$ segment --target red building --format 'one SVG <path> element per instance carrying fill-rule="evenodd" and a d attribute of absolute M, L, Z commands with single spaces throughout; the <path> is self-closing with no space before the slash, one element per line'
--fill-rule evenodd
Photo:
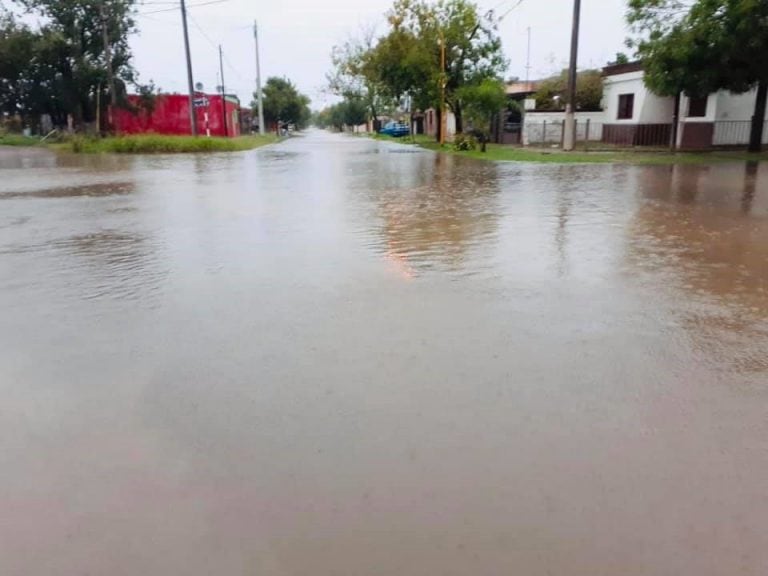
<path fill-rule="evenodd" d="M 179 135 L 190 135 L 189 99 L 187 95 L 169 94 L 162 94 L 154 97 L 151 110 L 143 107 L 141 97 L 134 95 L 128 96 L 129 108 L 113 109 L 112 119 L 115 131 L 120 134 L 134 134 L 149 133 Z M 222 95 L 210 95 L 199 93 L 195 99 L 195 109 L 199 135 L 222 136 L 236 137 L 241 135 L 241 114 L 239 100 L 233 96 L 226 96 L 222 104 Z"/>

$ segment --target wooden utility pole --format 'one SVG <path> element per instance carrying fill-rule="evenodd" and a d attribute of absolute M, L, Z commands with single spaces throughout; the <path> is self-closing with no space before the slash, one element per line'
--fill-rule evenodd
<path fill-rule="evenodd" d="M 219 45 L 219 56 L 220 66 L 221 86 L 222 108 L 222 117 L 224 129 L 224 134 L 226 138 L 228 135 L 227 115 L 226 102 L 226 94 L 224 74 L 223 61 L 223 54 L 222 47 L 223 46 Z"/>
<path fill-rule="evenodd" d="M 441 28 L 440 33 L 441 59 L 441 107 L 440 130 L 440 135 L 439 142 L 441 146 L 445 144 L 446 139 L 447 123 L 446 100 L 446 95 L 445 97 L 447 80 L 446 69 L 446 52 L 445 37 Z"/>
<path fill-rule="evenodd" d="M 101 22 L 102 37 L 103 41 L 108 78 L 108 87 L 110 95 L 108 120 L 109 128 L 112 126 L 112 109 L 117 101 L 114 75 L 112 63 L 111 45 L 110 43 L 107 24 L 107 16 L 105 8 L 105 2 L 99 2 L 99 10 Z M 98 126 L 97 129 L 100 131 L 102 127 Z"/>
<path fill-rule="evenodd" d="M 254 21 L 255 56 L 256 60 L 256 88 L 259 128 L 259 134 L 264 136 L 265 132 L 264 120 L 263 103 L 263 96 L 261 82 L 260 57 L 259 48 L 258 26 L 256 21 Z"/>
<path fill-rule="evenodd" d="M 185 48 L 187 73 L 189 100 L 189 110 L 191 134 L 196 137 L 198 133 L 197 119 L 194 100 L 195 100 L 194 84 L 189 39 L 186 7 L 185 0 L 180 0 L 180 4 L 183 28 L 183 33 Z"/>
<path fill-rule="evenodd" d="M 574 0 L 574 13 L 573 17 L 571 47 L 570 62 L 568 84 L 568 100 L 566 105 L 565 124 L 565 131 L 563 145 L 563 149 L 567 151 L 571 151 L 575 148 L 576 136 L 575 110 L 577 87 L 577 75 L 578 55 L 581 0 Z"/>

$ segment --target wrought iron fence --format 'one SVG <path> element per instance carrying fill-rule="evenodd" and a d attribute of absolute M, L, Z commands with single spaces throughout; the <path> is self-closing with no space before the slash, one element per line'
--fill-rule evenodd
<path fill-rule="evenodd" d="M 667 147 L 670 143 L 672 124 L 610 124 L 588 120 L 584 121 L 576 121 L 576 145 L 585 148 L 591 147 L 596 148 L 600 146 L 619 147 Z M 523 143 L 532 146 L 562 146 L 564 138 L 564 121 L 560 120 L 549 122 L 526 122 L 523 130 L 524 134 Z"/>
<path fill-rule="evenodd" d="M 576 122 L 576 145 L 583 148 L 616 147 L 630 148 L 635 147 L 667 148 L 672 144 L 673 132 L 673 123 L 646 124 L 608 123 L 581 120 Z M 699 122 L 680 122 L 678 137 L 682 148 L 701 149 L 716 147 L 745 147 L 749 144 L 751 132 L 751 121 L 718 121 L 713 123 Z M 509 136 L 503 143 L 518 143 L 529 146 L 546 147 L 562 147 L 564 138 L 564 119 L 543 121 L 526 121 L 523 125 L 505 126 L 505 132 L 514 130 L 520 137 L 518 142 Z M 768 120 L 763 130 L 763 144 L 768 145 Z"/>
<path fill-rule="evenodd" d="M 713 146 L 747 146 L 750 141 L 752 121 L 716 121 L 714 125 Z M 764 124 L 762 144 L 768 144 L 768 121 Z"/>

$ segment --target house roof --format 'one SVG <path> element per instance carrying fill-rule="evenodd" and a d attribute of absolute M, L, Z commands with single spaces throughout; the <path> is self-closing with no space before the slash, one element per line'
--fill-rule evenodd
<path fill-rule="evenodd" d="M 641 71 L 644 69 L 642 61 L 636 61 L 623 64 L 616 64 L 607 66 L 603 68 L 603 76 L 612 76 Z"/>
<path fill-rule="evenodd" d="M 540 82 L 538 81 L 530 81 L 526 82 L 513 82 L 506 84 L 505 89 L 507 95 L 510 96 L 532 94 L 538 91 Z"/>

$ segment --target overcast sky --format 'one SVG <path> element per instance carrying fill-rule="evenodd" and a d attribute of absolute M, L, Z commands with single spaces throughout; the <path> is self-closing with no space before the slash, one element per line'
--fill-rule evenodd
<path fill-rule="evenodd" d="M 265 78 L 272 75 L 286 76 L 295 82 L 301 90 L 312 98 L 314 108 L 320 108 L 333 99 L 323 93 L 324 77 L 330 66 L 330 54 L 332 47 L 358 32 L 362 26 L 375 25 L 381 34 L 386 30 L 384 15 L 393 0 L 187 0 L 190 16 L 190 30 L 195 80 L 204 84 L 206 91 L 214 91 L 217 84 L 218 56 L 216 45 L 222 43 L 226 58 L 224 73 L 228 92 L 236 92 L 245 103 L 250 101 L 255 81 L 254 48 L 252 22 L 258 18 L 260 30 L 262 73 Z M 506 76 L 526 77 L 527 27 L 532 29 L 531 78 L 543 77 L 565 67 L 568 59 L 573 0 L 524 0 L 505 17 L 499 28 L 505 54 L 511 64 Z M 136 66 L 143 81 L 151 79 L 165 91 L 185 92 L 186 88 L 185 66 L 180 15 L 173 0 L 145 0 L 140 3 L 138 20 L 140 32 L 132 41 Z M 626 30 L 623 18 L 627 0 L 583 0 L 579 67 L 602 66 L 623 48 Z M 482 10 L 495 8 L 499 16 L 517 4 L 518 0 L 479 0 Z"/>

